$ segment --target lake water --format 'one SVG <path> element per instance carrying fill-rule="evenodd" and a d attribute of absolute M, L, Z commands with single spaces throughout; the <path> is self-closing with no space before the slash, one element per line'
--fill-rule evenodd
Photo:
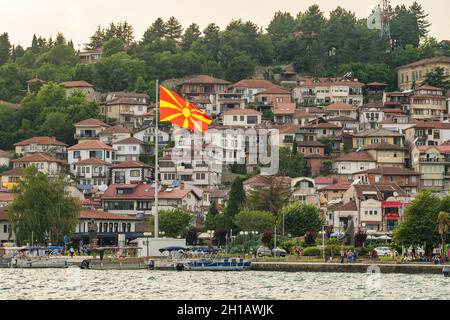
<path fill-rule="evenodd" d="M 181 272 L 140 270 L 132 271 L 124 271 L 118 270 L 106 271 L 83 270 L 76 268 L 67 269 L 0 269 L 0 299 L 157 299 L 282 299 L 376 299 L 450 299 L 450 278 L 446 278 L 442 275 L 364 274 L 338 273 L 308 273 L 258 272 L 254 271 L 244 272 Z"/>

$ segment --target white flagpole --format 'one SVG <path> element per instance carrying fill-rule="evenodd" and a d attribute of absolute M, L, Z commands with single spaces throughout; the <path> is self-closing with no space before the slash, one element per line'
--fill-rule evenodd
<path fill-rule="evenodd" d="M 156 80 L 156 97 L 155 120 L 155 199 L 154 222 L 154 233 L 155 233 L 154 237 L 157 238 L 159 237 L 159 222 L 158 201 L 158 157 L 159 149 L 158 151 L 159 140 L 158 142 L 159 134 L 158 130 L 159 116 L 159 82 L 160 81 Z"/>

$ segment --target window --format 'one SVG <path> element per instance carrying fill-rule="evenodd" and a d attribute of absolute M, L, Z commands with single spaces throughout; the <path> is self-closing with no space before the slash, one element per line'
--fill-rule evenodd
<path fill-rule="evenodd" d="M 131 170 L 130 173 L 130 177 L 140 177 L 141 173 L 140 170 Z"/>
<path fill-rule="evenodd" d="M 237 116 L 233 116 L 233 120 L 234 122 L 238 121 L 238 117 Z"/>
<path fill-rule="evenodd" d="M 3 226 L 3 233 L 8 233 L 8 227 L 5 223 Z"/>
<path fill-rule="evenodd" d="M 80 158 L 81 156 L 81 155 L 80 151 L 74 151 L 73 156 L 75 158 Z"/>
<path fill-rule="evenodd" d="M 240 116 L 240 121 L 245 121 L 245 117 L 244 116 Z"/>

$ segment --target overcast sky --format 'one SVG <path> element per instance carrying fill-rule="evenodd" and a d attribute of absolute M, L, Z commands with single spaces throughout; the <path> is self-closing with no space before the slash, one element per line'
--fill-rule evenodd
<path fill-rule="evenodd" d="M 34 33 L 47 38 L 51 35 L 55 36 L 58 31 L 63 32 L 67 39 L 73 39 L 75 46 L 86 43 L 99 25 L 105 26 L 113 21 L 117 22 L 126 20 L 133 25 L 136 39 L 140 39 L 148 26 L 158 17 L 166 19 L 174 15 L 185 27 L 194 22 L 199 24 L 202 30 L 209 23 L 214 22 L 223 28 L 233 19 L 251 20 L 261 26 L 266 27 L 277 10 L 288 11 L 295 15 L 301 11 L 305 11 L 310 4 L 318 3 L 326 15 L 338 5 L 355 12 L 358 18 L 366 18 L 374 6 L 380 2 L 376 0 L 229 0 L 223 1 L 209 0 L 62 0 L 0 0 L 0 33 L 8 32 L 13 43 L 20 44 L 25 47 L 29 46 Z M 450 0 L 417 0 L 429 14 L 429 19 L 432 23 L 431 35 L 441 40 L 450 38 L 450 23 L 449 19 L 450 5 Z M 415 0 L 390 0 L 393 6 L 400 4 L 411 5 Z"/>

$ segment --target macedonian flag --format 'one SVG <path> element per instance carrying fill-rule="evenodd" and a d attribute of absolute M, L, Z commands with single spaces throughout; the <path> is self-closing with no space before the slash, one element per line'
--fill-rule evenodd
<path fill-rule="evenodd" d="M 194 132 L 196 131 L 205 132 L 208 130 L 208 126 L 212 123 L 212 119 L 201 109 L 180 97 L 179 95 L 161 86 L 160 87 L 160 121 L 163 122 L 167 121 Z"/>

